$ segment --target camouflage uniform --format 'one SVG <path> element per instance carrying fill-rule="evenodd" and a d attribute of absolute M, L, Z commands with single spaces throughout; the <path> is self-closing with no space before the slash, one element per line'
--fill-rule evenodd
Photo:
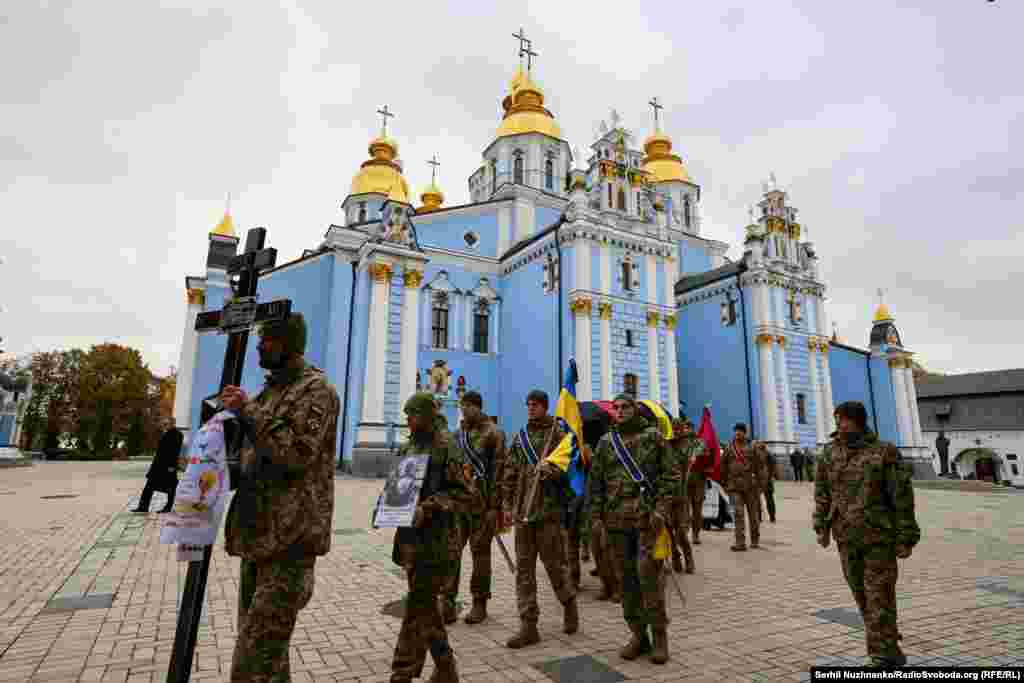
<path fill-rule="evenodd" d="M 760 447 L 764 460 L 765 474 L 764 478 L 763 491 L 764 498 L 767 505 L 767 510 L 770 521 L 775 524 L 776 518 L 776 507 L 774 495 L 774 481 L 776 477 L 775 459 L 767 450 L 764 445 L 758 442 L 756 447 Z"/>
<path fill-rule="evenodd" d="M 459 589 L 463 552 L 466 545 L 470 546 L 473 565 L 470 588 L 473 599 L 473 610 L 465 618 L 466 623 L 478 623 L 486 617 L 486 602 L 491 598 L 492 570 L 492 544 L 495 533 L 493 516 L 499 508 L 496 486 L 496 478 L 505 462 L 505 435 L 487 418 L 483 416 L 478 424 L 469 425 L 464 421 L 452 436 L 455 447 L 460 450 L 464 464 L 465 477 L 475 479 L 477 496 L 456 508 L 457 533 L 451 535 L 449 551 L 452 556 L 453 565 L 443 590 L 442 608 L 447 623 L 454 621 L 455 604 Z M 459 444 L 459 436 L 466 433 L 471 444 L 484 462 L 485 477 L 479 478 Z"/>
<path fill-rule="evenodd" d="M 666 444 L 657 428 L 650 425 L 643 417 L 636 415 L 627 421 L 613 427 L 643 472 L 649 487 L 649 496 L 643 496 L 639 485 L 633 481 L 617 457 L 612 442 L 612 433 L 605 434 L 600 440 L 592 467 L 592 513 L 607 530 L 616 576 L 621 581 L 624 618 L 633 634 L 632 641 L 619 653 L 623 658 L 632 659 L 652 649 L 647 627 L 652 629 L 654 637 L 654 654 L 652 660 L 662 664 L 667 657 L 667 618 L 662 561 L 654 559 L 653 551 L 660 529 L 658 525 L 670 519 L 672 499 L 681 494 L 672 475 L 672 460 Z"/>
<path fill-rule="evenodd" d="M 592 574 L 598 576 L 602 585 L 601 593 L 597 596 L 597 600 L 610 600 L 617 603 L 621 602 L 622 596 L 622 584 L 617 580 L 611 550 L 609 546 L 607 529 L 601 523 L 593 508 L 592 498 L 593 476 L 588 476 L 587 480 L 584 506 L 588 524 L 591 547 L 595 564 L 595 568 Z"/>
<path fill-rule="evenodd" d="M 751 547 L 756 549 L 759 545 L 760 494 L 764 487 L 765 469 L 762 449 L 756 448 L 748 440 L 740 450 L 734 440 L 725 448 L 721 460 L 721 480 L 723 487 L 732 498 L 735 508 L 735 543 L 731 548 L 735 550 L 746 550 L 745 530 L 747 515 L 749 520 Z"/>
<path fill-rule="evenodd" d="M 689 487 L 689 477 L 697 457 L 704 452 L 704 444 L 692 434 L 683 437 L 682 424 L 677 422 L 673 426 L 673 434 L 680 435 L 668 443 L 674 454 L 674 463 L 671 476 L 675 482 L 675 490 L 679 493 L 672 501 L 672 513 L 670 521 L 673 531 L 673 569 L 678 572 L 683 570 L 679 552 L 681 548 L 686 564 L 686 573 L 692 574 L 695 570 L 692 548 L 688 539 L 688 531 L 691 525 Z"/>
<path fill-rule="evenodd" d="M 448 537 L 454 533 L 454 509 L 476 497 L 474 483 L 465 476 L 463 456 L 446 431 L 439 431 L 435 420 L 435 432 L 428 434 L 411 433 L 408 441 L 398 449 L 398 458 L 417 453 L 428 453 L 430 458 L 419 500 L 425 518 L 421 526 L 396 529 L 392 559 L 406 570 L 409 590 L 403 619 L 392 662 L 392 683 L 404 683 L 421 675 L 428 648 L 434 660 L 436 671 L 434 680 L 457 681 L 454 656 L 448 642 L 445 626 L 437 607 L 438 597 L 451 570 Z M 435 409 L 430 393 L 417 393 L 406 402 L 405 413 L 412 415 L 430 415 Z"/>
<path fill-rule="evenodd" d="M 515 524 L 516 578 L 516 596 L 521 625 L 520 633 L 508 641 L 508 647 L 519 648 L 539 641 L 536 568 L 538 555 L 544 566 L 556 596 L 565 609 L 564 632 L 575 632 L 578 622 L 575 609 L 576 589 L 570 578 L 566 548 L 568 536 L 562 524 L 567 500 L 573 496 L 566 476 L 555 465 L 532 464 L 516 433 L 499 484 L 499 497 L 502 510 L 513 517 Z M 541 459 L 555 423 L 553 418 L 546 416 L 528 421 L 524 430 L 536 456 Z M 540 476 L 536 493 L 538 503 L 528 500 L 534 480 Z M 563 433 L 557 427 L 551 442 L 557 444 Z"/>
<path fill-rule="evenodd" d="M 289 644 L 299 610 L 307 605 L 313 593 L 315 558 L 329 552 L 332 535 L 336 436 L 339 407 L 338 393 L 320 370 L 308 365 L 301 356 L 292 358 L 284 369 L 268 375 L 266 387 L 240 409 L 238 417 L 254 440 L 240 452 L 242 479 L 228 511 L 225 533 L 227 554 L 241 557 L 237 638 L 232 660 L 231 681 L 254 682 L 289 679 Z"/>
<path fill-rule="evenodd" d="M 874 433 L 867 433 L 834 438 L 817 463 L 813 525 L 816 532 L 827 541 L 829 534 L 836 541 L 845 578 L 853 594 L 864 621 L 867 653 L 875 663 L 902 660 L 903 654 L 898 644 L 897 609 L 895 586 L 898 575 L 897 557 L 907 557 L 920 538 L 920 529 L 915 518 L 911 467 L 904 462 L 897 448 L 891 443 L 878 440 Z"/>

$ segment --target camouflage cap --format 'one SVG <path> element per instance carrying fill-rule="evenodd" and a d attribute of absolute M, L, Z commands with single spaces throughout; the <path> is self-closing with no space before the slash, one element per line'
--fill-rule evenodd
<path fill-rule="evenodd" d="M 307 327 L 303 315 L 299 313 L 291 313 L 285 320 L 268 322 L 259 326 L 258 333 L 259 337 L 268 337 L 283 339 L 285 352 L 299 355 L 303 355 L 305 350 L 307 337 Z"/>
<path fill-rule="evenodd" d="M 430 418 L 437 414 L 437 405 L 433 395 L 428 392 L 419 392 L 412 395 L 406 402 L 403 410 L 408 415 Z"/>
<path fill-rule="evenodd" d="M 614 397 L 613 401 L 620 401 L 627 402 L 632 404 L 636 404 L 636 399 L 632 394 L 626 393 L 620 393 Z"/>

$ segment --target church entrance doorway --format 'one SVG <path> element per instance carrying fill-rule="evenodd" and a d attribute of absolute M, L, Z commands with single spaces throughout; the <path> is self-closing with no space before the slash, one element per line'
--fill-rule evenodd
<path fill-rule="evenodd" d="M 1000 456 L 993 450 L 986 448 L 970 448 L 959 453 L 955 459 L 954 464 L 956 469 L 964 478 L 982 481 L 999 482 L 1004 474 Z"/>

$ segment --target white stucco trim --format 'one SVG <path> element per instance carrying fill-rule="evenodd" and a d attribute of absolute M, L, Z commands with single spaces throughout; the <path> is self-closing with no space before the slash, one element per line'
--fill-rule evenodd
<path fill-rule="evenodd" d="M 467 351 L 472 351 L 472 339 L 473 329 L 472 329 L 475 304 L 475 298 L 468 292 L 463 296 L 464 308 L 462 315 L 463 327 L 462 333 L 463 344 L 462 348 Z"/>
<path fill-rule="evenodd" d="M 657 304 L 658 300 L 657 291 L 657 269 L 658 259 L 654 255 L 648 254 L 646 259 L 647 291 L 647 298 L 649 302 Z"/>
<path fill-rule="evenodd" d="M 611 353 L 610 324 L 610 320 L 599 318 L 600 324 L 601 379 L 601 398 L 607 398 L 612 396 L 612 388 L 613 362 Z"/>
<path fill-rule="evenodd" d="M 902 369 L 904 376 L 904 384 L 906 388 L 911 431 L 914 445 L 923 448 L 928 446 L 924 441 L 920 423 L 919 409 L 918 409 L 916 388 L 911 368 L 907 367 Z"/>
<path fill-rule="evenodd" d="M 501 301 L 500 299 L 493 302 L 492 321 L 494 331 L 493 336 L 492 349 L 494 354 L 500 354 L 501 316 Z"/>
<path fill-rule="evenodd" d="M 417 338 L 419 330 L 419 305 L 420 291 L 419 287 L 406 287 L 404 293 L 402 316 L 399 401 L 400 405 L 415 392 L 417 365 Z"/>
<path fill-rule="evenodd" d="M 678 414 L 679 410 L 679 388 L 675 333 L 674 329 L 670 329 L 666 328 L 664 333 L 666 337 L 665 341 L 668 389 L 668 408 L 674 414 Z"/>
<path fill-rule="evenodd" d="M 387 326 L 388 322 L 390 277 L 386 282 L 371 281 L 371 302 L 367 349 L 367 359 L 364 385 L 363 422 L 383 422 L 383 402 L 386 377 Z"/>
<path fill-rule="evenodd" d="M 661 391 L 657 337 L 658 333 L 658 327 L 648 325 L 647 330 L 648 352 L 647 356 L 648 360 L 648 385 L 649 399 L 661 403 Z"/>
<path fill-rule="evenodd" d="M 809 370 L 812 398 L 814 402 L 815 416 L 815 444 L 820 445 L 825 442 L 824 421 L 824 399 L 819 380 L 818 361 L 818 349 L 813 347 L 809 349 Z"/>
<path fill-rule="evenodd" d="M 773 367 L 773 342 L 757 343 L 758 352 L 762 407 L 764 407 L 764 413 L 767 438 L 770 441 L 779 441 L 778 434 L 777 405 Z"/>
<path fill-rule="evenodd" d="M 448 264 L 460 267 L 465 270 L 484 275 L 498 275 L 502 272 L 498 259 L 481 255 L 464 253 L 444 248 L 423 245 L 423 250 L 426 255 L 431 256 L 430 261 L 435 262 L 439 265 Z"/>
<path fill-rule="evenodd" d="M 911 430 L 909 421 L 907 395 L 904 376 L 901 371 L 894 371 L 890 367 L 890 373 L 893 385 L 895 397 L 897 424 L 900 437 L 900 442 L 898 445 L 902 447 L 915 445 L 911 437 Z"/>
<path fill-rule="evenodd" d="M 834 418 L 834 406 L 831 381 L 831 377 L 829 355 L 828 351 L 822 354 L 822 364 L 823 378 L 822 389 L 825 409 L 823 414 L 824 428 L 825 437 L 835 429 Z"/>
<path fill-rule="evenodd" d="M 509 206 L 505 205 L 498 208 L 498 247 L 497 252 L 500 256 L 509 248 L 511 239 L 511 210 Z"/>
<path fill-rule="evenodd" d="M 592 400 L 592 382 L 591 345 L 592 341 L 591 332 L 591 315 L 582 311 L 575 314 L 575 355 L 578 367 L 582 369 L 580 373 L 579 382 L 577 389 L 577 400 L 582 401 Z"/>

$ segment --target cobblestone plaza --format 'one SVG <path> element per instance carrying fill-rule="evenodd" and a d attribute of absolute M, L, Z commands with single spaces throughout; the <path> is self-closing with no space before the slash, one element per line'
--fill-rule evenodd
<path fill-rule="evenodd" d="M 763 524 L 761 550 L 731 553 L 732 532 L 708 532 L 696 548 L 697 574 L 676 576 L 687 597 L 684 606 L 670 585 L 670 661 L 666 666 L 620 660 L 616 652 L 628 637 L 619 605 L 595 600 L 599 584 L 585 565 L 580 607 L 581 631 L 569 637 L 561 633 L 561 612 L 541 570 L 539 584 L 541 644 L 513 652 L 503 644 L 518 626 L 513 578 L 502 561 L 494 561 L 495 584 L 489 619 L 476 627 L 459 622 L 448 629 L 463 681 L 797 681 L 815 664 L 864 664 L 865 647 L 859 616 L 842 576 L 835 549 L 821 550 L 810 528 L 812 484 L 777 481 L 778 524 Z M 143 484 L 148 462 L 52 463 L 0 470 L 0 681 L 164 681 L 175 632 L 178 602 L 187 566 L 176 561 L 174 547 L 159 545 L 159 514 L 130 514 Z M 1024 666 L 1024 495 L 1019 491 L 968 492 L 919 488 L 916 513 L 924 535 L 910 560 L 901 562 L 898 590 L 902 645 L 912 665 Z M 386 681 L 400 621 L 389 613 L 405 592 L 404 575 L 390 560 L 392 531 L 369 529 L 370 511 L 383 482 L 342 478 L 336 480 L 335 536 L 332 551 L 316 565 L 316 590 L 308 608 L 301 612 L 292 642 L 292 676 L 294 681 Z M 193 681 L 227 681 L 235 635 L 238 561 L 225 555 L 221 539 L 214 551 L 192 677 Z M 461 597 L 468 602 L 469 572 L 464 570 Z M 151 509 L 159 510 L 164 498 L 158 493 Z"/>

